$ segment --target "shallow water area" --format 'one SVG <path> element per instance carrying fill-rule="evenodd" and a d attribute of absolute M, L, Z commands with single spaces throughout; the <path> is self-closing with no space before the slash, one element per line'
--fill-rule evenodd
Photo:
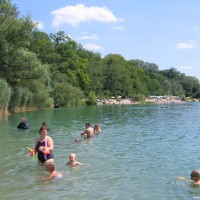
<path fill-rule="evenodd" d="M 175 199 L 177 200 L 200 199 L 200 188 L 191 187 L 189 182 L 185 180 L 178 180 L 177 177 L 185 177 L 185 179 L 190 179 L 190 174 L 193 169 L 200 169 L 199 156 L 198 152 L 199 148 L 200 118 L 200 103 L 194 103 L 169 104 L 166 108 L 161 108 L 161 105 L 152 105 L 148 106 L 140 105 L 107 105 L 90 107 L 64 108 L 23 113 L 19 113 L 11 115 L 6 118 L 0 118 L 0 125 L 1 129 L 0 136 L 0 167 L 1 171 L 0 176 L 0 195 L 1 199 L 18 200 L 56 199 L 91 200 L 95 199 L 102 200 L 118 200 L 125 199 L 144 200 L 148 199 L 161 200 Z M 48 174 L 42 167 L 37 166 L 37 156 L 33 157 L 26 157 L 27 147 L 33 147 L 36 138 L 39 136 L 38 131 L 43 121 L 46 122 L 50 130 L 48 134 L 53 138 L 55 147 L 53 153 L 54 153 L 57 170 L 62 173 L 62 177 L 46 181 L 39 180 Z M 76 143 L 73 139 L 80 138 L 80 133 L 84 130 L 86 122 L 90 122 L 93 126 L 98 122 L 101 126 L 103 132 L 91 139 L 84 140 Z M 88 164 L 90 166 L 80 166 L 73 168 L 65 165 L 71 152 L 76 153 L 78 161 Z M 26 116 L 30 126 L 30 130 L 19 130 L 16 128 L 23 114 Z"/>

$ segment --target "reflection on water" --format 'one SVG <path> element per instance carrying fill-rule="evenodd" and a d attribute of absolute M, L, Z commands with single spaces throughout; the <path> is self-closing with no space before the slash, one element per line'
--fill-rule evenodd
<path fill-rule="evenodd" d="M 1 132 L 0 149 L 1 158 L 0 163 L 1 174 L 0 172 L 0 198 L 9 200 L 20 199 L 52 199 L 94 200 L 92 199 L 104 200 L 111 199 L 115 200 L 128 199 L 140 200 L 151 199 L 157 200 L 164 199 L 189 200 L 200 196 L 200 188 L 194 188 L 190 187 L 189 182 L 175 179 L 178 177 L 186 177 L 188 180 L 190 174 L 193 169 L 200 169 L 198 152 L 199 148 L 199 134 L 200 108 L 199 103 L 194 103 L 190 104 L 172 104 L 167 108 L 162 109 L 159 105 L 147 106 L 128 106 L 124 105 L 74 108 L 68 108 L 31 112 L 25 113 L 31 128 L 25 131 L 16 128 L 21 118 L 22 114 L 11 115 L 6 119 L 0 119 Z M 38 130 L 42 122 L 46 122 L 50 129 L 49 134 L 53 139 L 55 144 L 54 154 L 57 170 L 63 173 L 62 178 L 48 181 L 42 181 L 38 179 L 48 174 L 42 168 L 37 166 L 37 158 L 26 157 L 27 147 L 32 147 L 38 134 Z M 85 122 L 89 122 L 93 125 L 98 122 L 102 128 L 102 133 L 89 140 L 86 140 L 80 143 L 75 143 L 74 138 L 80 137 L 80 133 L 84 130 L 84 126 Z M 77 153 L 77 160 L 81 162 L 91 164 L 88 166 L 79 166 L 75 168 L 71 168 L 65 165 L 71 152 Z"/>

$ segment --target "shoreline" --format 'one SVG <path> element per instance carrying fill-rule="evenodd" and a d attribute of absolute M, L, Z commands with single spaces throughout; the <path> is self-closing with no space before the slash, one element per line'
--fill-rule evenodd
<path fill-rule="evenodd" d="M 169 97 L 163 98 L 163 97 L 161 98 L 153 97 L 149 97 L 144 100 L 144 103 L 161 104 L 166 104 L 177 103 L 192 102 L 194 101 L 184 101 L 179 98 L 175 97 L 171 98 Z M 141 102 L 132 100 L 127 98 L 128 99 L 111 99 L 99 100 L 97 101 L 97 105 L 135 105 L 142 104 Z"/>

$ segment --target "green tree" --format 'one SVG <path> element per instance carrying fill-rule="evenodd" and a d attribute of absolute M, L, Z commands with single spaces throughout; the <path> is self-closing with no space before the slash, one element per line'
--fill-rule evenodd
<path fill-rule="evenodd" d="M 36 30 L 32 32 L 30 40 L 30 45 L 29 50 L 36 53 L 37 56 L 39 60 L 43 63 L 51 63 L 52 61 L 52 57 L 55 53 L 54 51 L 54 47 L 52 42 L 50 38 L 45 32 L 41 32 L 37 30 Z"/>
<path fill-rule="evenodd" d="M 11 88 L 6 81 L 0 78 L 0 110 L 4 110 L 8 107 L 11 96 Z"/>
<path fill-rule="evenodd" d="M 112 95 L 116 96 L 121 95 L 125 95 L 125 96 L 129 94 L 131 86 L 128 69 L 125 59 L 120 55 L 112 54 L 110 54 L 104 58 L 104 68 L 103 72 L 104 80 L 104 90 L 111 94 Z"/>

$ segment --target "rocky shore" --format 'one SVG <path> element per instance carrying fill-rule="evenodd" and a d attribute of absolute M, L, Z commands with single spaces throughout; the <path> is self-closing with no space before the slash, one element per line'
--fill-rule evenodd
<path fill-rule="evenodd" d="M 174 96 L 150 96 L 146 98 L 145 101 L 147 103 L 163 104 L 170 103 L 180 103 L 184 102 L 178 97 Z M 104 105 L 102 104 L 111 105 L 126 105 L 139 104 L 139 102 L 133 100 L 128 98 L 122 99 L 124 98 L 116 99 L 112 98 L 110 99 L 98 100 L 97 103 L 99 105 Z"/>

